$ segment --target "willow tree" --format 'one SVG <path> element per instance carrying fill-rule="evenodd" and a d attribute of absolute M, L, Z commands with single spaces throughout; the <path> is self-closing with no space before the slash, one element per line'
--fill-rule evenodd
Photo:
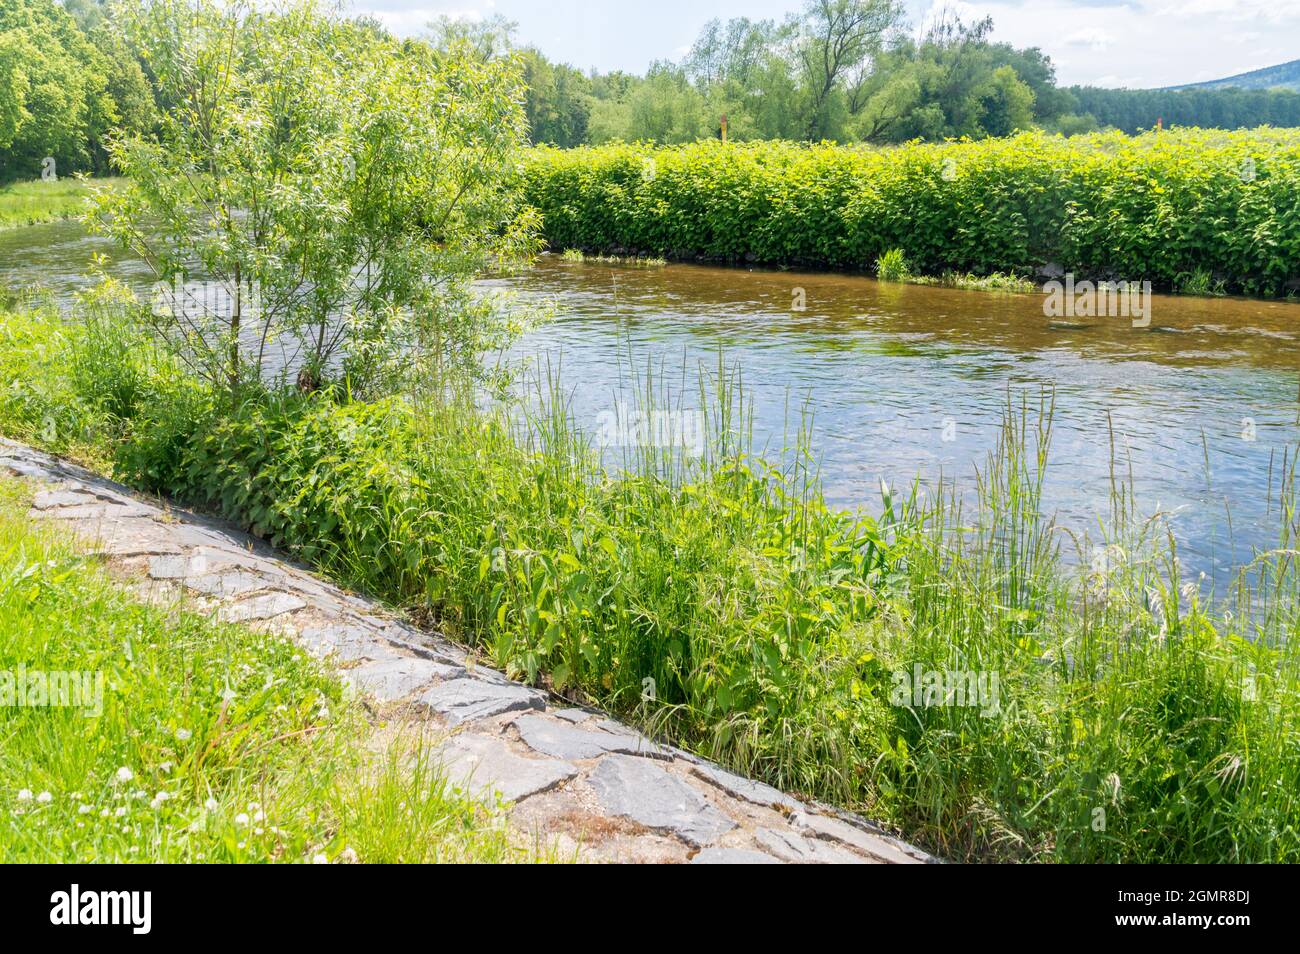
<path fill-rule="evenodd" d="M 440 373 L 481 373 L 480 356 L 507 331 L 502 320 L 475 299 L 469 284 L 484 268 L 531 253 L 536 229 L 530 213 L 520 213 L 512 183 L 526 131 L 517 61 L 469 56 L 454 45 L 442 52 L 420 42 L 398 42 L 372 23 L 346 20 L 308 0 L 268 5 L 216 0 L 134 0 L 115 21 L 151 76 L 164 116 L 157 136 L 122 135 L 109 143 L 114 164 L 130 179 L 128 188 L 99 195 L 93 224 L 145 259 L 170 297 L 143 310 L 157 331 L 199 374 L 230 390 L 287 370 L 306 388 L 346 376 L 351 389 L 376 387 L 389 373 L 417 366 Z"/>

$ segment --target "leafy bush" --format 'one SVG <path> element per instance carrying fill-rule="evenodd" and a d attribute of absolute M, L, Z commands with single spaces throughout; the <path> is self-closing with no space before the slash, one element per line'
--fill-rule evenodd
<path fill-rule="evenodd" d="M 1078 275 L 1153 282 L 1157 287 L 1176 287 L 1180 275 L 1204 269 L 1242 293 L 1279 295 L 1300 278 L 1300 131 L 1262 129 L 1237 134 L 1189 129 L 1132 137 L 1114 133 L 1069 140 L 1031 132 L 1006 139 L 881 149 L 772 142 L 746 144 L 707 142 L 668 148 L 624 144 L 569 150 L 535 148 L 524 168 L 526 195 L 543 216 L 543 231 L 551 248 L 867 270 L 891 249 L 900 249 L 916 274 L 939 275 L 946 271 L 1024 275 L 1052 262 Z"/>

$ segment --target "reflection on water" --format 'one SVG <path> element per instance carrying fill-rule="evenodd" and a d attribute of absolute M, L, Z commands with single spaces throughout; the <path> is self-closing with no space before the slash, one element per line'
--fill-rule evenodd
<path fill-rule="evenodd" d="M 895 486 L 943 475 L 967 488 L 996 441 L 1009 390 L 1037 401 L 1044 387 L 1055 389 L 1057 407 L 1045 500 L 1063 524 L 1091 530 L 1108 510 L 1113 440 L 1121 469 L 1130 471 L 1141 511 L 1170 511 L 1189 569 L 1211 573 L 1221 582 L 1254 551 L 1276 545 L 1276 508 L 1269 514 L 1269 470 L 1275 492 L 1284 454 L 1300 437 L 1300 304 L 1154 296 L 1151 327 L 1138 329 L 1121 319 L 1077 319 L 1068 325 L 1048 321 L 1038 295 L 1006 295 L 880 283 L 854 276 L 735 270 L 693 266 L 641 269 L 570 263 L 548 256 L 527 274 L 495 283 L 556 302 L 559 321 L 533 332 L 515 351 L 520 355 L 546 353 L 561 361 L 578 420 L 591 427 L 612 406 L 628 364 L 664 356 L 667 370 L 716 365 L 718 347 L 743 370 L 745 389 L 755 402 L 756 438 L 780 449 L 790 416 L 806 401 L 814 417 L 813 439 L 828 494 L 837 505 L 876 507 L 881 479 Z"/>
<path fill-rule="evenodd" d="M 668 371 L 716 366 L 718 349 L 742 369 L 747 394 L 755 401 L 755 441 L 779 450 L 803 401 L 814 416 L 813 441 L 829 496 L 839 505 L 875 507 L 882 478 L 894 486 L 945 475 L 969 487 L 975 468 L 993 447 L 1009 389 L 1036 399 L 1044 387 L 1055 389 L 1057 406 L 1045 501 L 1067 526 L 1086 530 L 1108 509 L 1112 439 L 1144 512 L 1170 511 L 1189 569 L 1210 572 L 1218 581 L 1276 541 L 1276 508 L 1270 513 L 1268 494 L 1286 453 L 1294 453 L 1300 428 L 1300 304 L 1154 296 L 1151 327 L 1136 329 L 1126 320 L 1100 318 L 1053 322 L 1044 316 L 1041 297 L 882 284 L 861 277 L 679 266 L 642 269 L 568 263 L 547 255 L 528 273 L 483 284 L 554 302 L 557 321 L 531 333 L 512 350 L 515 357 L 544 354 L 560 365 L 579 422 L 595 431 L 615 408 L 628 365 L 660 360 Z M 0 232 L 0 282 L 46 284 L 64 302 L 89 280 L 83 277 L 91 251 L 108 254 L 110 273 L 142 286 L 152 279 L 144 268 L 69 223 Z"/>

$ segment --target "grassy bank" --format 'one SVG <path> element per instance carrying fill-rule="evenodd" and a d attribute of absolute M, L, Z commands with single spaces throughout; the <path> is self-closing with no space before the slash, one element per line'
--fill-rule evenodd
<path fill-rule="evenodd" d="M 532 857 L 515 845 L 495 812 L 448 787 L 419 741 L 401 733 L 382 755 L 366 746 L 372 730 L 358 704 L 345 698 L 341 683 L 283 639 L 214 623 L 188 612 L 142 606 L 103 576 L 60 530 L 30 524 L 24 486 L 0 478 L 0 673 L 86 673 L 89 681 L 77 707 L 22 706 L 7 698 L 0 711 L 0 862 L 96 862 L 511 861 Z"/>
<path fill-rule="evenodd" d="M 479 645 L 516 674 L 608 708 L 710 756 L 782 786 L 862 810 L 948 857 L 1048 861 L 1293 861 L 1300 858 L 1300 679 L 1293 643 L 1300 602 L 1292 550 L 1295 514 L 1291 481 L 1278 494 L 1285 536 L 1230 605 L 1211 605 L 1178 568 L 1160 525 L 1140 523 L 1119 487 L 1100 566 L 1080 540 L 1091 574 L 1068 573 L 1039 502 L 1051 410 L 1010 405 L 1003 444 L 982 472 L 980 512 L 962 515 L 940 502 L 887 494 L 876 517 L 828 509 L 803 455 L 776 469 L 748 452 L 743 399 L 724 372 L 706 384 L 707 450 L 696 462 L 643 450 L 636 474 L 616 476 L 601 470 L 561 409 L 523 429 L 467 403 L 337 402 L 322 396 L 247 394 L 234 404 L 195 384 L 146 346 L 123 346 L 120 327 L 92 314 L 75 330 L 28 311 L 6 315 L 0 327 L 0 430 L 95 458 L 128 481 L 212 508 L 354 585 L 424 612 L 454 636 Z"/>
<path fill-rule="evenodd" d="M 1236 133 L 1184 130 L 1132 137 L 1110 134 L 1066 140 L 1032 133 L 1005 139 L 880 149 L 776 143 L 723 144 L 714 141 L 667 148 L 625 144 L 572 150 L 534 149 L 525 167 L 527 197 L 542 214 L 544 233 L 552 249 L 869 271 L 890 250 L 899 249 L 916 274 L 938 276 L 946 272 L 1027 276 L 1048 262 L 1078 275 L 1150 282 L 1170 290 L 1207 282 L 1247 294 L 1283 296 L 1300 284 L 1300 132 L 1263 129 Z"/>
<path fill-rule="evenodd" d="M 83 212 L 84 200 L 92 188 L 111 187 L 118 179 L 99 179 L 81 180 L 65 178 L 54 182 L 34 181 L 0 186 L 0 228 L 16 227 L 75 217 Z"/>

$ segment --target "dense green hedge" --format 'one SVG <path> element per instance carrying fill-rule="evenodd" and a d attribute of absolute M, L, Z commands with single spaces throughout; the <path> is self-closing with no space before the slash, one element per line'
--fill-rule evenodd
<path fill-rule="evenodd" d="M 1152 281 L 1157 287 L 1179 287 L 1198 271 L 1245 293 L 1280 295 L 1300 285 L 1300 131 L 1262 129 L 1238 133 L 1186 130 L 1132 137 L 1116 133 L 1067 140 L 1035 133 L 974 143 L 916 144 L 887 150 L 783 143 L 724 144 L 716 141 L 666 148 L 624 144 L 571 150 L 536 148 L 525 166 L 528 196 L 543 215 L 545 236 L 552 248 L 661 255 L 675 258 L 868 270 L 885 250 L 902 248 L 915 272 L 1031 273 L 1050 262 L 1078 275 Z"/>

